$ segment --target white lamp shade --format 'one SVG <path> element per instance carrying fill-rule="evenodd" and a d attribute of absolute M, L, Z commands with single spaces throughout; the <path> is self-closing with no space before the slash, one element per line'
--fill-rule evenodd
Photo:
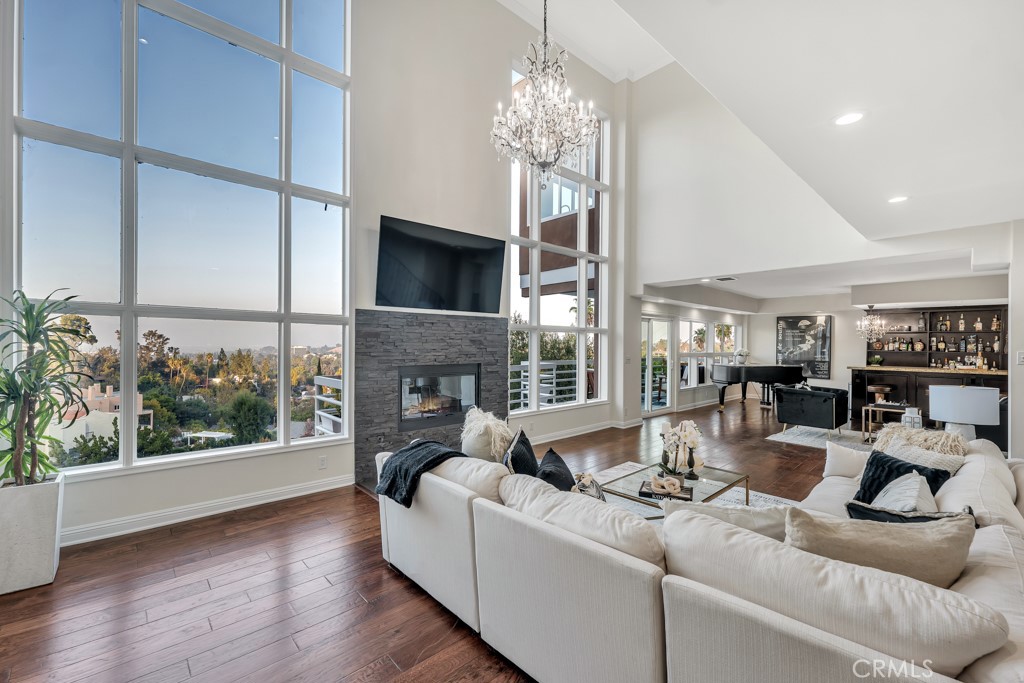
<path fill-rule="evenodd" d="M 999 406 L 1000 394 L 997 388 L 944 385 L 934 385 L 929 388 L 929 417 L 936 421 L 970 425 L 999 425 Z"/>

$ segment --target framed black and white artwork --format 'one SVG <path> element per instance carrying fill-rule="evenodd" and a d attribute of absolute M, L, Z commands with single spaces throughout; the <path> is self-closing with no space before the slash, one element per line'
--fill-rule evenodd
<path fill-rule="evenodd" d="M 805 378 L 831 379 L 831 352 L 833 315 L 813 315 L 811 316 L 781 316 L 777 317 L 776 350 L 776 363 L 789 365 L 798 364 L 803 365 Z"/>

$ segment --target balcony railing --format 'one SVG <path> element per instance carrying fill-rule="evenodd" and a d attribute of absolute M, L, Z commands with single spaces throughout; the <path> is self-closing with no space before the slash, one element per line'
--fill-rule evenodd
<path fill-rule="evenodd" d="M 576 402 L 578 398 L 577 393 L 577 360 L 559 360 L 557 361 L 540 361 L 538 371 L 538 398 L 540 406 Z M 528 362 L 509 365 L 509 411 L 523 410 L 529 408 L 529 396 L 531 380 Z M 587 398 L 593 398 L 596 393 L 596 385 L 593 361 L 587 361 Z"/>

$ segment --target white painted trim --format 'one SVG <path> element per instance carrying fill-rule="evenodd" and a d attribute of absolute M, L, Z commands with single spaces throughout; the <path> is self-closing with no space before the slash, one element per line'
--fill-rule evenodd
<path fill-rule="evenodd" d="M 353 485 L 355 476 L 350 474 L 262 491 L 172 508 L 155 512 L 129 516 L 95 523 L 63 528 L 61 536 L 61 547 L 69 546 L 151 529 L 277 501 Z"/>
<path fill-rule="evenodd" d="M 612 427 L 620 429 L 626 429 L 631 428 L 638 427 L 643 425 L 644 418 L 634 418 L 634 419 L 622 422 L 618 422 L 612 423 Z"/>
<path fill-rule="evenodd" d="M 542 435 L 535 438 L 531 436 L 531 443 L 535 445 L 544 444 L 554 441 L 574 437 L 606 429 L 616 426 L 618 424 L 611 421 L 603 421 L 601 422 Z"/>

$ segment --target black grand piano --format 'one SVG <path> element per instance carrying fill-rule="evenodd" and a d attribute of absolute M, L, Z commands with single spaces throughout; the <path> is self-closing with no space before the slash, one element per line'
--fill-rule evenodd
<path fill-rule="evenodd" d="M 724 410 L 726 389 L 732 384 L 741 384 L 741 402 L 746 400 L 747 382 L 755 382 L 762 385 L 762 392 L 760 406 L 766 408 L 770 408 L 772 404 L 772 392 L 771 387 L 775 384 L 792 384 L 801 382 L 804 378 L 802 365 L 732 365 L 716 364 L 711 367 L 711 380 L 717 386 L 719 394 L 719 413 Z"/>

